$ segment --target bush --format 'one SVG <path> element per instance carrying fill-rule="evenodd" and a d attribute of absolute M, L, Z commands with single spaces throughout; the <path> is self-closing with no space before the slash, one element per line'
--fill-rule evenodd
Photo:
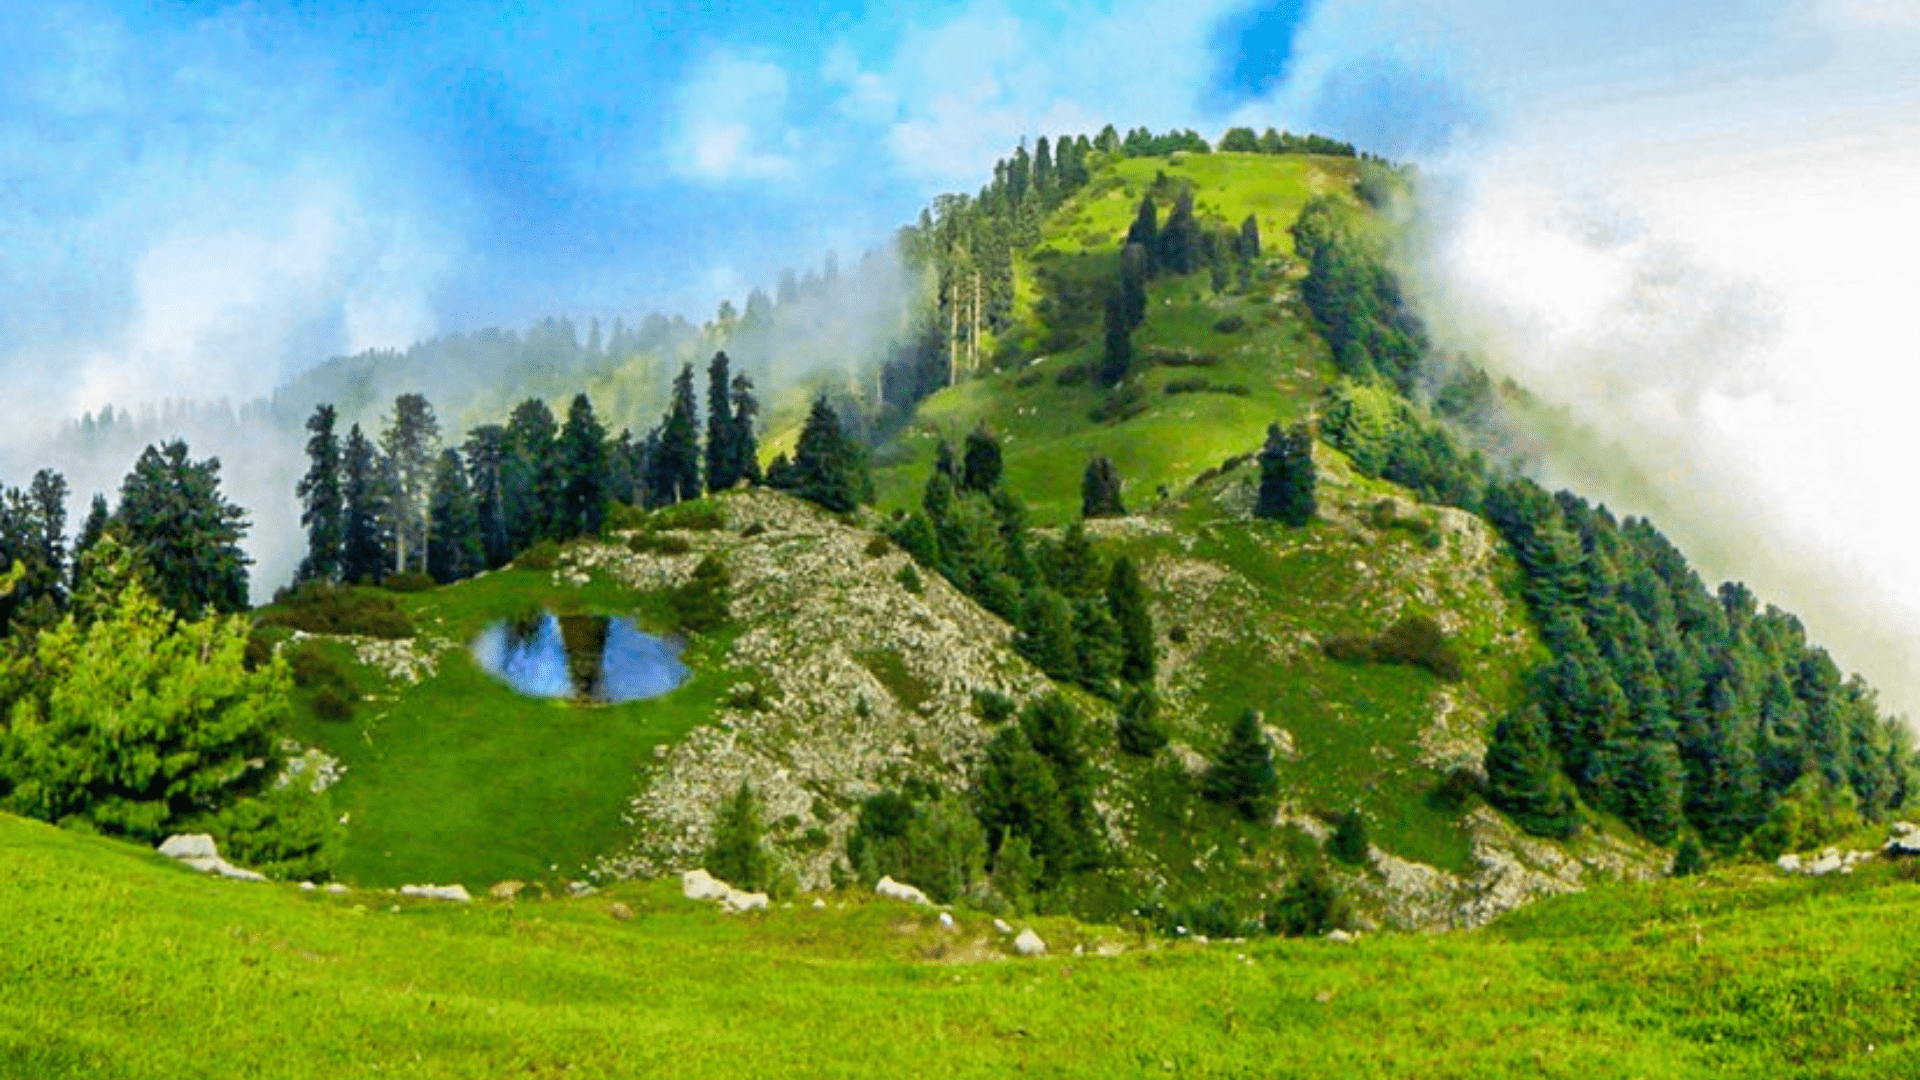
<path fill-rule="evenodd" d="M 1126 753 L 1142 757 L 1152 757 L 1169 742 L 1169 736 L 1158 720 L 1158 698 L 1150 687 L 1140 687 L 1128 694 L 1121 707 L 1116 725 L 1117 744 Z"/>
<path fill-rule="evenodd" d="M 1190 639 L 1189 630 L 1183 625 L 1176 625 L 1169 628 L 1167 635 L 1169 642 L 1176 644 L 1186 644 Z"/>
<path fill-rule="evenodd" d="M 1213 324 L 1213 329 L 1216 333 L 1225 334 L 1234 334 L 1243 330 L 1246 324 L 1244 318 L 1236 313 L 1222 318 Z"/>
<path fill-rule="evenodd" d="M 628 530 L 647 528 L 649 514 L 642 508 L 623 503 L 614 502 L 609 505 L 604 527 L 609 530 Z"/>
<path fill-rule="evenodd" d="M 924 591 L 924 583 L 914 563 L 906 562 L 895 576 L 896 582 L 909 593 L 920 596 Z"/>
<path fill-rule="evenodd" d="M 724 564 L 714 554 L 708 554 L 699 562 L 687 584 L 672 591 L 670 604 L 678 629 L 694 633 L 711 632 L 725 623 L 730 613 L 731 585 L 730 576 Z"/>
<path fill-rule="evenodd" d="M 390 596 L 374 590 L 359 587 L 321 583 L 308 583 L 293 591 L 258 616 L 255 621 L 257 628 L 281 627 L 319 634 L 351 634 L 387 639 L 412 637 L 416 630 L 411 621 Z"/>
<path fill-rule="evenodd" d="M 764 523 L 759 521 L 755 521 L 744 528 L 740 533 L 741 537 L 746 538 L 752 538 L 765 534 L 767 529 Z"/>
<path fill-rule="evenodd" d="M 346 685 L 345 675 L 334 661 L 326 652 L 322 643 L 309 639 L 294 643 L 284 652 L 295 686 L 304 689 L 312 689 L 322 687 L 337 687 Z"/>
<path fill-rule="evenodd" d="M 1348 906 L 1322 867 L 1312 866 L 1301 872 L 1283 890 L 1263 920 L 1268 931 L 1293 937 L 1322 935 L 1330 930 L 1344 928 L 1350 918 Z"/>
<path fill-rule="evenodd" d="M 1011 697 L 990 689 L 975 689 L 972 694 L 973 707 L 976 714 L 985 722 L 995 724 L 1005 722 L 1014 716 L 1017 706 Z"/>
<path fill-rule="evenodd" d="M 1058 371 L 1055 377 L 1055 384 L 1061 387 L 1073 387 L 1081 385 L 1091 380 L 1095 372 L 1093 364 L 1083 363 L 1065 367 Z"/>
<path fill-rule="evenodd" d="M 1426 801 L 1430 808 L 1446 813 L 1456 813 L 1464 809 L 1474 797 L 1481 794 L 1481 784 L 1475 773 L 1463 767 L 1452 768 L 1429 795 Z"/>
<path fill-rule="evenodd" d="M 1091 421 L 1098 423 L 1120 423 L 1146 412 L 1151 407 L 1145 391 L 1139 381 L 1129 381 L 1115 388 L 1099 406 L 1089 412 Z"/>
<path fill-rule="evenodd" d="M 1678 877 L 1692 876 L 1702 872 L 1708 867 L 1705 854 L 1698 842 L 1692 835 L 1688 835 L 1682 841 L 1676 853 L 1669 876 Z"/>
<path fill-rule="evenodd" d="M 734 794 L 720 809 L 713 828 L 713 842 L 706 855 L 705 868 L 714 876 L 743 891 L 764 891 L 773 883 L 773 865 L 764 841 L 763 805 L 747 781 L 743 780 Z"/>
<path fill-rule="evenodd" d="M 884 792 L 863 802 L 857 824 L 847 840 L 847 856 L 861 884 L 870 885 L 885 875 L 921 888 L 936 902 L 950 903 L 968 894 L 976 883 L 984 880 L 987 845 L 981 824 L 958 799 L 937 797 L 919 804 L 903 793 Z"/>
<path fill-rule="evenodd" d="M 243 660 L 244 669 L 249 672 L 253 672 L 270 663 L 274 651 L 271 643 L 256 630 L 247 637 Z"/>
<path fill-rule="evenodd" d="M 864 554 L 871 559 L 885 556 L 892 550 L 893 546 L 891 542 L 886 536 L 877 534 L 869 540 L 864 549 Z"/>
<path fill-rule="evenodd" d="M 1377 637 L 1370 640 L 1362 635 L 1344 634 L 1330 636 L 1322 644 L 1323 653 L 1333 659 L 1345 662 L 1369 662 L 1412 665 L 1423 668 L 1444 681 L 1458 681 L 1462 676 L 1461 663 L 1448 638 L 1431 618 L 1416 615 L 1403 618 Z"/>
<path fill-rule="evenodd" d="M 1368 859 L 1370 842 L 1368 830 L 1364 817 L 1356 807 L 1338 816 L 1335 821 L 1335 826 L 1329 845 L 1329 853 L 1336 859 L 1345 864 L 1357 866 L 1366 863 Z"/>
<path fill-rule="evenodd" d="M 725 528 L 725 520 L 719 506 L 708 500 L 703 499 L 674 504 L 655 511 L 652 516 L 656 529 L 703 531 L 719 530 Z"/>
<path fill-rule="evenodd" d="M 344 722 L 353 718 L 354 706 L 352 699 L 335 687 L 327 686 L 317 692 L 314 699 L 315 713 L 323 720 L 335 722 Z"/>
<path fill-rule="evenodd" d="M 551 571 L 557 567 L 559 555 L 559 545 L 551 540 L 543 540 L 520 554 L 515 559 L 513 565 L 519 569 L 535 571 Z"/>
<path fill-rule="evenodd" d="M 650 533 L 639 533 L 630 538 L 627 545 L 630 551 L 637 553 L 646 553 L 666 555 L 679 555 L 689 553 L 692 549 L 690 543 L 683 537 Z"/>
<path fill-rule="evenodd" d="M 427 591 L 434 587 L 436 583 L 431 575 L 415 571 L 408 571 L 388 575 L 382 583 L 382 587 L 390 592 L 407 593 Z"/>
<path fill-rule="evenodd" d="M 199 823 L 200 829 L 213 835 L 222 855 L 236 864 L 256 870 L 276 880 L 326 880 L 341 851 L 343 837 L 327 793 L 314 791 L 302 776 L 237 802 Z"/>

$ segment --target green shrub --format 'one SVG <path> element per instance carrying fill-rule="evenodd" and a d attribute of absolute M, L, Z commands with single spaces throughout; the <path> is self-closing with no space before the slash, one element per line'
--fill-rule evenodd
<path fill-rule="evenodd" d="M 683 537 L 650 533 L 637 533 L 630 538 L 627 545 L 630 551 L 637 553 L 648 553 L 666 555 L 677 555 L 689 553 L 692 549 L 691 544 Z"/>
<path fill-rule="evenodd" d="M 1245 319 L 1237 314 L 1231 314 L 1220 319 L 1213 324 L 1213 329 L 1216 333 L 1225 334 L 1234 334 L 1243 330 L 1246 325 Z"/>
<path fill-rule="evenodd" d="M 1136 756 L 1151 757 L 1167 745 L 1170 738 L 1158 718 L 1158 698 L 1150 687 L 1140 687 L 1129 693 L 1122 704 L 1116 724 L 1117 743 L 1123 751 Z"/>
<path fill-rule="evenodd" d="M 764 840 L 763 805 L 747 781 L 743 780 L 732 797 L 722 806 L 715 820 L 712 845 L 706 854 L 705 867 L 712 875 L 743 891 L 765 891 L 773 883 L 774 867 Z"/>
<path fill-rule="evenodd" d="M 406 571 L 388 575 L 382 583 L 382 587 L 390 592 L 407 593 L 427 591 L 434 587 L 436 583 L 431 575 L 416 571 Z"/>
<path fill-rule="evenodd" d="M 865 555 L 870 558 L 882 557 L 889 553 L 893 548 L 891 541 L 886 536 L 877 534 L 869 540 L 864 549 Z"/>
<path fill-rule="evenodd" d="M 257 629 L 248 636 L 243 657 L 243 664 L 246 671 L 253 672 L 270 663 L 274 651 L 272 645 Z"/>
<path fill-rule="evenodd" d="M 1362 865 L 1368 861 L 1370 841 L 1368 829 L 1364 817 L 1358 808 L 1353 808 L 1336 817 L 1334 830 L 1329 843 L 1329 854 L 1340 862 L 1350 865 Z"/>
<path fill-rule="evenodd" d="M 985 880 L 986 838 L 979 822 L 958 798 L 934 797 L 922 803 L 901 792 L 884 792 L 863 801 L 856 825 L 847 840 L 847 856 L 860 883 L 869 886 L 885 875 L 923 889 L 935 902 L 950 903 L 968 894 L 976 884 Z"/>
<path fill-rule="evenodd" d="M 739 535 L 744 538 L 750 538 L 759 536 L 766 533 L 767 529 L 764 523 L 759 521 L 755 521 L 744 528 Z"/>
<path fill-rule="evenodd" d="M 924 583 L 914 563 L 907 561 L 895 575 L 896 582 L 909 593 L 920 596 L 924 591 Z"/>
<path fill-rule="evenodd" d="M 354 706 L 352 699 L 345 693 L 333 686 L 322 687 L 314 696 L 315 713 L 323 720 L 334 722 L 344 722 L 353 718 Z"/>
<path fill-rule="evenodd" d="M 557 567 L 559 556 L 559 545 L 551 540 L 543 540 L 520 554 L 515 559 L 513 565 L 519 569 L 537 571 L 551 571 Z"/>
<path fill-rule="evenodd" d="M 309 583 L 285 595 L 255 619 L 257 628 L 282 627 L 318 634 L 359 635 L 387 639 L 399 639 L 413 636 L 415 629 L 409 618 L 390 596 L 376 590 L 359 587 L 321 583 Z"/>
<path fill-rule="evenodd" d="M 1481 784 L 1475 773 L 1463 767 L 1455 767 L 1446 774 L 1429 795 L 1426 801 L 1430 808 L 1450 814 L 1463 810 L 1477 796 L 1481 794 Z"/>
<path fill-rule="evenodd" d="M 1101 404 L 1089 412 L 1089 418 L 1096 423 L 1120 423 L 1146 412 L 1151 407 L 1142 384 L 1137 380 L 1123 383 L 1108 394 Z"/>
<path fill-rule="evenodd" d="M 642 529 L 647 527 L 649 516 L 646 509 L 618 502 L 610 503 L 605 521 L 607 529 L 614 530 Z"/>
<path fill-rule="evenodd" d="M 239 866 L 251 868 L 277 880 L 326 880 L 343 847 L 343 835 L 327 792 L 314 792 L 303 776 L 269 789 L 253 797 L 241 799 L 199 823 L 199 828 L 213 835 L 222 855 Z"/>
<path fill-rule="evenodd" d="M 1696 875 L 1708 868 L 1705 854 L 1695 837 L 1689 834 L 1682 841 L 1676 853 L 1670 873 L 1674 877 L 1683 877 Z"/>
<path fill-rule="evenodd" d="M 1299 874 L 1284 888 L 1267 914 L 1264 921 L 1268 931 L 1292 937 L 1318 936 L 1334 929 L 1344 928 L 1350 918 L 1348 905 L 1324 869 L 1318 866 L 1310 866 Z"/>
<path fill-rule="evenodd" d="M 308 639 L 293 643 L 284 652 L 295 686 L 304 689 L 345 686 L 346 682 L 345 674 L 328 654 L 321 642 Z"/>
<path fill-rule="evenodd" d="M 698 564 L 687 584 L 675 589 L 670 596 L 670 605 L 678 630 L 694 633 L 708 633 L 722 626 L 729 617 L 731 594 L 730 576 L 723 562 L 713 554 L 707 554 Z"/>
<path fill-rule="evenodd" d="M 1014 716 L 1017 704 L 1009 696 L 990 689 L 975 689 L 972 694 L 972 702 L 975 713 L 985 722 L 995 724 L 1005 722 Z"/>
<path fill-rule="evenodd" d="M 1170 627 L 1167 633 L 1168 640 L 1175 644 L 1186 644 L 1190 638 L 1189 630 L 1183 625 L 1175 625 Z"/>
<path fill-rule="evenodd" d="M 1331 635 L 1321 643 L 1323 653 L 1333 659 L 1345 662 L 1372 662 L 1418 666 L 1445 681 L 1458 681 L 1463 675 L 1460 659 L 1445 634 L 1431 618 L 1416 615 L 1405 617 L 1374 639 L 1352 634 Z"/>
<path fill-rule="evenodd" d="M 654 511 L 655 528 L 694 531 L 711 531 L 725 528 L 725 518 L 719 506 L 708 500 L 702 499 L 679 503 Z"/>
<path fill-rule="evenodd" d="M 1095 366 L 1089 363 L 1082 363 L 1064 367 L 1058 371 L 1055 377 L 1055 384 L 1061 387 L 1075 387 L 1086 383 L 1092 379 L 1095 373 Z"/>

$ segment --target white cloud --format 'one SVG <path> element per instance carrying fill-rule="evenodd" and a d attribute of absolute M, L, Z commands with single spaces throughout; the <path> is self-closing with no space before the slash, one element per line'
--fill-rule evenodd
<path fill-rule="evenodd" d="M 797 138 L 785 121 L 790 87 L 786 71 L 776 63 L 718 50 L 694 66 L 694 75 L 680 88 L 678 128 L 672 160 L 673 168 L 682 175 L 709 181 L 782 179 L 794 173 Z"/>

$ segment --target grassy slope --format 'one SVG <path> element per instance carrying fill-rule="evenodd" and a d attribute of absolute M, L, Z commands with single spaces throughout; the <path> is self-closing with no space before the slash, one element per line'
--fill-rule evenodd
<path fill-rule="evenodd" d="M 508 570 L 427 593 L 400 595 L 425 639 L 445 641 L 436 675 L 411 685 L 358 669 L 362 687 L 383 699 L 361 703 L 351 721 L 336 724 L 317 719 L 303 699 L 291 734 L 340 758 L 349 769 L 332 793 L 338 808 L 350 815 L 349 847 L 338 874 L 346 880 L 381 885 L 460 882 L 479 889 L 505 878 L 582 877 L 582 866 L 624 840 L 622 813 L 657 745 L 668 744 L 707 719 L 732 674 L 716 665 L 730 639 L 695 641 L 685 657 L 694 673 L 688 683 L 662 698 L 613 706 L 580 706 L 523 697 L 482 673 L 465 647 L 489 622 L 532 608 L 635 616 L 642 627 L 660 626 L 659 597 L 630 592 L 598 577 L 584 587 L 556 583 L 551 573 Z"/>
<path fill-rule="evenodd" d="M 1040 522 L 1063 522 L 1078 514 L 1080 474 L 1091 454 L 1112 456 L 1126 483 L 1131 507 L 1145 506 L 1161 484 L 1176 491 L 1204 469 L 1257 446 L 1268 424 L 1296 419 L 1310 405 L 1331 368 L 1323 345 L 1292 296 L 1287 229 L 1311 195 L 1347 189 L 1354 163 L 1334 158 L 1224 154 L 1165 159 L 1125 159 L 1101 171 L 1080 194 L 1051 215 L 1039 246 L 1016 263 L 1019 302 L 1016 313 L 1036 353 L 1052 322 L 1075 323 L 1080 343 L 1022 368 L 982 376 L 935 395 L 921 405 L 916 422 L 877 457 L 888 464 L 875 473 L 882 508 L 916 503 L 939 436 L 956 442 L 979 421 L 988 422 L 1003 437 L 1008 481 L 1031 504 Z M 1059 386 L 1054 379 L 1062 368 L 1099 360 L 1099 301 L 1087 303 L 1082 291 L 1100 288 L 1117 273 L 1116 247 L 1158 172 L 1194 183 L 1198 216 L 1236 225 L 1250 212 L 1258 216 L 1267 262 L 1250 290 L 1213 294 L 1205 273 L 1152 283 L 1148 317 L 1135 336 L 1136 355 L 1185 350 L 1219 359 L 1213 368 L 1168 368 L 1139 362 L 1136 375 L 1152 408 L 1119 424 L 1097 424 L 1088 416 L 1109 394 L 1095 385 Z M 1215 384 L 1246 386 L 1247 397 L 1218 393 L 1165 395 L 1167 382 L 1199 376 Z M 1215 323 L 1238 314 L 1249 327 L 1236 334 L 1217 333 Z M 1042 310 L 1046 294 L 1072 298 Z"/>
<path fill-rule="evenodd" d="M 407 1076 L 945 1075 L 1423 1077 L 1911 1076 L 1920 1065 L 1907 917 L 1920 889 L 1882 865 L 1847 878 L 1622 886 L 1545 902 L 1480 934 L 1370 938 L 1355 946 L 1277 940 L 956 965 L 937 963 L 992 930 L 964 914 L 958 936 L 943 935 L 930 914 L 880 902 L 729 917 L 679 898 L 674 883 L 628 886 L 596 898 L 446 906 L 363 893 L 341 898 L 200 877 L 133 848 L 0 816 L 0 1075 L 44 1078 Z M 1038 928 L 1062 952 L 1073 941 L 1126 940 L 1120 933 L 1049 921 Z M 624 923 L 606 917 L 613 899 L 637 913 Z"/>

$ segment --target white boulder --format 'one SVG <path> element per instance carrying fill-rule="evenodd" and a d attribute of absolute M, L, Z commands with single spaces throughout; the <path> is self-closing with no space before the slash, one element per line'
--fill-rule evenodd
<path fill-rule="evenodd" d="M 1905 834 L 1899 834 L 1888 840 L 1883 850 L 1888 856 L 1897 857 L 1920 855 L 1920 833 L 1909 832 Z"/>
<path fill-rule="evenodd" d="M 1804 868 L 1803 873 L 1812 876 L 1823 876 L 1841 869 L 1845 864 L 1841 856 L 1835 851 L 1830 849 L 1817 860 Z"/>
<path fill-rule="evenodd" d="M 1344 930 L 1336 928 L 1328 932 L 1325 936 L 1327 940 L 1334 943 L 1347 944 L 1353 943 L 1356 939 L 1353 935 Z"/>
<path fill-rule="evenodd" d="M 1801 871 L 1802 865 L 1799 855 L 1792 853 L 1780 855 L 1776 864 L 1783 873 L 1797 873 Z"/>
<path fill-rule="evenodd" d="M 459 884 L 445 886 L 433 885 L 403 885 L 399 891 L 401 895 L 410 897 L 462 903 L 470 902 L 471 898 L 464 886 Z"/>
<path fill-rule="evenodd" d="M 1043 955 L 1048 951 L 1045 942 L 1030 928 L 1022 930 L 1015 939 L 1013 945 L 1016 952 L 1022 956 L 1036 956 Z"/>
<path fill-rule="evenodd" d="M 1002 919 L 994 918 L 993 923 L 996 930 L 1003 935 L 1009 935 L 1013 933 L 1012 927 Z"/>
<path fill-rule="evenodd" d="M 686 870 L 682 875 L 683 895 L 686 899 L 698 900 L 722 900 L 733 891 L 730 885 L 713 877 L 703 869 Z"/>
<path fill-rule="evenodd" d="M 167 837 L 157 849 L 161 855 L 179 860 L 198 859 L 215 859 L 219 858 L 215 842 L 209 834 L 177 834 Z"/>
<path fill-rule="evenodd" d="M 910 885 L 894 881 L 891 877 L 884 876 L 876 883 L 875 892 L 879 896 L 911 904 L 928 905 L 932 902 L 922 891 Z"/>

